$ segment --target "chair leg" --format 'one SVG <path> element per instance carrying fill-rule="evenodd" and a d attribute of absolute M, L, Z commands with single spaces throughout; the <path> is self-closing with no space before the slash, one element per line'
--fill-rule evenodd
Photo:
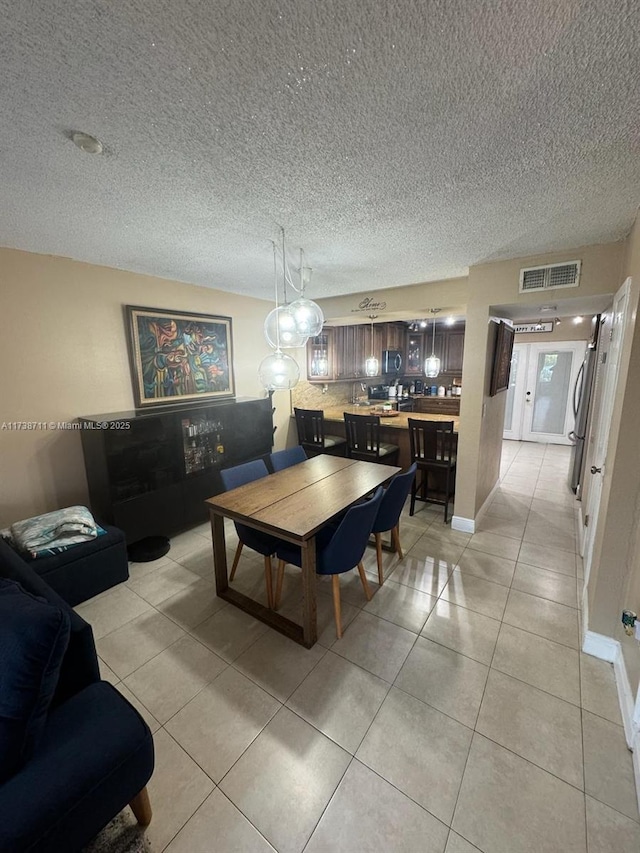
<path fill-rule="evenodd" d="M 417 473 L 415 477 L 411 487 L 410 515 L 410 517 L 414 515 L 415 502 L 416 498 L 417 484 Z"/>
<path fill-rule="evenodd" d="M 272 566 L 271 555 L 264 556 L 265 576 L 265 581 L 267 596 L 267 600 L 269 609 L 273 609 L 274 605 L 273 598 L 273 589 Z"/>
<path fill-rule="evenodd" d="M 360 577 L 365 594 L 366 600 L 371 600 L 372 596 L 362 561 L 358 565 L 358 569 Z"/>
<path fill-rule="evenodd" d="M 445 500 L 444 523 L 447 524 L 448 520 L 448 510 L 450 495 L 450 469 L 447 469 L 446 480 L 446 485 Z"/>
<path fill-rule="evenodd" d="M 382 542 L 381 533 L 378 532 L 374 534 L 375 538 L 376 550 L 378 572 L 379 582 L 380 586 L 382 586 L 384 581 L 383 573 L 382 556 Z"/>
<path fill-rule="evenodd" d="M 152 817 L 152 810 L 146 785 L 133 799 L 129 804 L 138 823 L 142 826 L 147 826 L 150 824 Z"/>
<path fill-rule="evenodd" d="M 243 542 L 239 541 L 234 557 L 233 563 L 229 579 L 230 582 L 233 581 L 237 568 L 239 561 L 243 548 Z"/>
<path fill-rule="evenodd" d="M 278 610 L 280 606 L 285 567 L 285 560 L 279 560 L 277 570 L 277 579 L 275 596 L 274 601 L 274 610 Z"/>
<path fill-rule="evenodd" d="M 393 546 L 395 551 L 398 555 L 400 560 L 404 559 L 400 541 L 399 532 L 399 525 L 396 525 L 391 531 L 391 538 Z"/>
<path fill-rule="evenodd" d="M 332 586 L 334 610 L 334 614 L 336 629 L 336 633 L 337 639 L 342 639 L 341 610 L 340 587 L 339 574 L 334 574 L 332 577 Z"/>

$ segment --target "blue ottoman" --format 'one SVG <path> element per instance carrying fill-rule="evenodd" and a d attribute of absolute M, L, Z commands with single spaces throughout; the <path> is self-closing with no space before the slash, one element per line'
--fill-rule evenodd
<path fill-rule="evenodd" d="M 38 575 L 71 606 L 75 606 L 96 595 L 128 579 L 129 575 L 127 551 L 124 533 L 119 528 L 103 525 L 106 533 L 88 542 L 76 544 L 60 554 L 32 559 L 23 554 L 19 555 L 29 566 Z"/>

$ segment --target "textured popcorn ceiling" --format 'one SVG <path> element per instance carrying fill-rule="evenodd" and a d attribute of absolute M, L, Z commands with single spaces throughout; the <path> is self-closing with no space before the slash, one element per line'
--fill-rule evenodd
<path fill-rule="evenodd" d="M 273 291 L 271 241 L 283 223 L 292 253 L 302 244 L 315 274 L 308 294 L 316 297 L 388 287 L 464 274 L 470 264 L 620 238 L 628 232 L 640 197 L 640 159 L 638 155 L 640 2 L 633 0 L 203 0 L 0 0 L 0 245 L 54 254 L 270 298 Z M 72 129 L 94 134 L 104 142 L 107 156 L 90 156 L 78 150 L 67 137 Z"/>

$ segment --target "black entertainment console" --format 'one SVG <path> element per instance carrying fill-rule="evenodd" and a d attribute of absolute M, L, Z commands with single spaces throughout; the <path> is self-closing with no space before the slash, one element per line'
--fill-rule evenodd
<path fill-rule="evenodd" d="M 169 536 L 207 520 L 205 499 L 223 491 L 219 469 L 269 455 L 273 444 L 272 399 L 239 398 L 206 404 L 202 403 L 80 417 L 82 442 L 92 511 L 99 522 L 117 526 L 124 531 L 129 544 L 151 536 Z"/>

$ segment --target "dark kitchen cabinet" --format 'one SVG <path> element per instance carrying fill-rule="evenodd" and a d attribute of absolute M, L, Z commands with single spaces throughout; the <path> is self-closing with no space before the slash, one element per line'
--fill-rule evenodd
<path fill-rule="evenodd" d="M 397 350 L 404 354 L 403 375 L 419 377 L 424 375 L 424 361 L 431 354 L 433 346 L 433 327 L 430 323 L 425 330 L 410 332 L 404 323 L 394 322 L 390 323 L 374 323 L 372 343 L 370 323 L 345 326 L 325 327 L 320 336 L 310 339 L 307 345 L 307 379 L 314 384 L 334 381 L 367 381 L 366 360 L 371 354 L 377 358 L 382 369 L 382 350 Z M 441 359 L 441 373 L 461 376 L 464 341 L 464 328 L 460 326 L 450 328 L 440 322 L 436 328 L 434 353 Z"/>
<path fill-rule="evenodd" d="M 329 327 L 324 327 L 320 335 L 309 339 L 307 346 L 307 376 L 309 381 L 324 382 L 336 379 L 336 346 L 335 335 L 336 329 Z"/>
<path fill-rule="evenodd" d="M 424 368 L 424 336 L 422 332 L 407 332 L 406 337 L 405 362 L 405 373 L 408 375 L 422 375 Z"/>
<path fill-rule="evenodd" d="M 448 397 L 427 396 L 425 397 L 415 397 L 413 403 L 413 410 L 418 413 L 438 414 L 447 415 L 458 417 L 460 412 L 460 398 L 452 397 Z"/>
<path fill-rule="evenodd" d="M 376 328 L 380 329 L 384 336 L 381 349 L 394 350 L 404 352 L 406 343 L 407 333 L 407 326 L 403 323 L 386 323 L 382 324 L 378 324 Z"/>
<path fill-rule="evenodd" d="M 464 329 L 452 329 L 447 331 L 445 336 L 444 359 L 444 369 L 447 373 L 461 375 L 463 364 L 463 359 L 464 341 L 465 333 Z"/>
<path fill-rule="evenodd" d="M 273 423 L 271 398 L 256 400 L 246 399 L 151 410 L 140 410 L 83 417 L 79 418 L 91 508 L 98 521 L 121 527 L 129 543 L 154 535 L 170 536 L 181 530 L 207 520 L 205 499 L 223 491 L 219 473 L 222 468 L 265 456 L 271 452 L 273 441 Z"/>

